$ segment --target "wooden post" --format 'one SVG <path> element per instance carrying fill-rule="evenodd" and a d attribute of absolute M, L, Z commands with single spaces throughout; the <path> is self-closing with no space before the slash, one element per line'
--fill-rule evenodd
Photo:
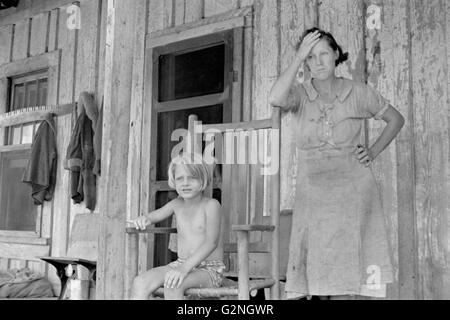
<path fill-rule="evenodd" d="M 248 231 L 237 231 L 238 243 L 238 300 L 249 300 L 249 252 L 248 248 L 249 240 L 249 236 Z"/>
<path fill-rule="evenodd" d="M 139 233 L 133 233 L 131 234 L 127 234 L 127 248 L 126 261 L 125 268 L 126 266 L 125 281 L 125 298 L 128 299 L 130 298 L 131 288 L 134 277 L 136 277 L 138 273 L 138 255 Z"/>
<path fill-rule="evenodd" d="M 133 82 L 133 58 L 135 53 L 136 41 L 143 41 L 141 37 L 136 37 L 136 27 L 146 6 L 146 0 L 130 0 L 116 1 L 108 0 L 107 18 L 104 95 L 104 118 L 102 160 L 102 187 L 100 197 L 99 211 L 102 217 L 99 240 L 99 253 L 97 269 L 97 299 L 123 299 L 126 286 L 130 280 L 124 279 L 124 275 L 127 271 L 126 254 L 126 235 L 125 231 L 127 212 L 127 177 L 131 97 Z"/>
<path fill-rule="evenodd" d="M 280 295 L 280 288 L 279 279 L 280 267 L 279 263 L 280 259 L 279 252 L 279 240 L 280 234 L 279 230 L 280 222 L 280 170 L 278 168 L 275 174 L 271 178 L 273 179 L 272 184 L 272 208 L 271 212 L 272 224 L 275 228 L 272 232 L 272 269 L 272 276 L 275 281 L 275 283 L 271 289 L 271 299 L 278 300 Z M 270 142 L 275 145 L 271 147 L 274 152 L 271 156 L 273 160 L 277 156 L 278 166 L 280 163 L 280 148 L 281 140 L 280 127 L 281 117 L 279 108 L 274 108 L 272 118 L 272 130 L 278 130 L 278 135 L 271 136 L 277 138 Z"/>

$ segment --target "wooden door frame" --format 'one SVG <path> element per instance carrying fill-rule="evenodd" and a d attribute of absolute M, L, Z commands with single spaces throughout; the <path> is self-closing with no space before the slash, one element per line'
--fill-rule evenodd
<path fill-rule="evenodd" d="M 142 135 L 141 156 L 139 165 L 140 169 L 140 212 L 148 212 L 151 207 L 150 203 L 155 203 L 155 192 L 151 188 L 151 180 L 156 181 L 156 164 L 152 155 L 152 147 L 156 142 L 157 114 L 155 108 L 156 93 L 154 83 L 158 83 L 155 77 L 159 71 L 154 69 L 155 53 L 159 47 L 183 40 L 193 39 L 217 33 L 231 32 L 233 41 L 232 61 L 233 71 L 230 83 L 231 112 L 229 121 L 249 120 L 252 83 L 253 28 L 252 30 L 253 12 L 252 7 L 246 7 L 237 10 L 191 23 L 160 31 L 147 34 L 146 39 L 144 98 L 144 107 L 142 120 Z M 151 250 L 147 252 L 146 247 L 154 248 L 154 235 L 141 236 L 139 237 L 138 272 L 146 270 L 148 266 L 153 266 L 153 255 Z M 246 99 L 241 92 L 249 93 Z M 243 105 L 246 101 L 248 105 Z"/>

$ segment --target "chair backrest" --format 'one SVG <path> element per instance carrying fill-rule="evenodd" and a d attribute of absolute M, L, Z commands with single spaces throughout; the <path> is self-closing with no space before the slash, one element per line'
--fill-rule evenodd
<path fill-rule="evenodd" d="M 276 248 L 275 256 L 282 249 L 280 274 L 282 278 L 285 274 L 287 262 L 287 237 L 280 237 L 285 240 L 281 245 L 279 235 L 281 227 L 286 231 L 290 231 L 290 216 L 283 216 L 280 223 L 279 200 L 279 128 L 279 111 L 275 109 L 272 118 L 246 122 L 202 125 L 194 115 L 189 116 L 189 128 L 188 151 L 202 152 L 205 157 L 214 155 L 217 161 L 215 173 L 221 171 L 221 197 L 224 215 L 223 236 L 225 254 L 225 261 L 228 266 L 228 275 L 232 276 L 237 274 L 237 235 L 232 230 L 232 225 L 269 224 L 275 225 L 277 231 L 274 238 L 272 233 L 262 232 L 251 232 L 249 250 L 250 254 L 249 267 L 251 277 L 258 278 L 270 277 L 274 250 Z M 212 187 L 207 192 L 208 196 L 212 194 Z"/>
<path fill-rule="evenodd" d="M 100 226 L 100 217 L 98 213 L 88 213 L 84 214 L 77 214 L 74 218 L 71 229 L 69 239 L 69 244 L 67 254 L 68 257 L 80 258 L 93 261 L 97 261 L 98 257 L 98 238 Z"/>

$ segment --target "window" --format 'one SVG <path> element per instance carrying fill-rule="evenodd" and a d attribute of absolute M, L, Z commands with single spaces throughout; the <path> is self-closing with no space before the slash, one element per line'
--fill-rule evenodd
<path fill-rule="evenodd" d="M 27 75 L 28 76 L 15 77 L 11 79 L 10 105 L 8 111 L 15 111 L 29 107 L 46 105 L 47 95 L 47 73 L 46 71 Z M 5 134 L 8 145 L 24 144 L 28 144 L 32 143 L 32 138 L 39 124 L 38 122 L 32 122 L 9 127 Z"/>
<path fill-rule="evenodd" d="M 29 149 L 25 150 L 20 150 L 1 153 L 1 168 L 0 202 L 0 229 L 11 231 L 35 231 L 36 227 L 36 213 L 37 211 L 29 194 L 29 187 L 21 181 L 22 176 L 27 164 L 29 156 Z"/>
<path fill-rule="evenodd" d="M 16 124 L 3 129 L 5 131 L 3 144 L 4 146 L 0 155 L 0 230 L 13 231 L 36 232 L 39 225 L 38 207 L 34 205 L 30 193 L 29 186 L 22 182 L 22 177 L 28 163 L 33 136 L 39 125 L 38 121 Z M 46 70 L 20 76 L 10 77 L 9 104 L 7 107 L 7 112 L 17 111 L 25 108 L 46 105 L 47 101 L 47 71 Z"/>

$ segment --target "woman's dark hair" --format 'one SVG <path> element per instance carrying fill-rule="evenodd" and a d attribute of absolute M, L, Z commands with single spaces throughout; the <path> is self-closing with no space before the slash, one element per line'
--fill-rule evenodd
<path fill-rule="evenodd" d="M 296 48 L 297 52 L 302 42 L 306 35 L 313 32 L 318 31 L 320 35 L 320 39 L 325 39 L 333 50 L 334 51 L 338 51 L 338 57 L 335 62 L 335 65 L 338 66 L 339 64 L 348 60 L 348 52 L 344 53 L 340 45 L 338 45 L 335 39 L 332 35 L 331 33 L 327 32 L 316 27 L 312 27 L 314 28 L 307 29 L 303 34 L 296 46 Z"/>

